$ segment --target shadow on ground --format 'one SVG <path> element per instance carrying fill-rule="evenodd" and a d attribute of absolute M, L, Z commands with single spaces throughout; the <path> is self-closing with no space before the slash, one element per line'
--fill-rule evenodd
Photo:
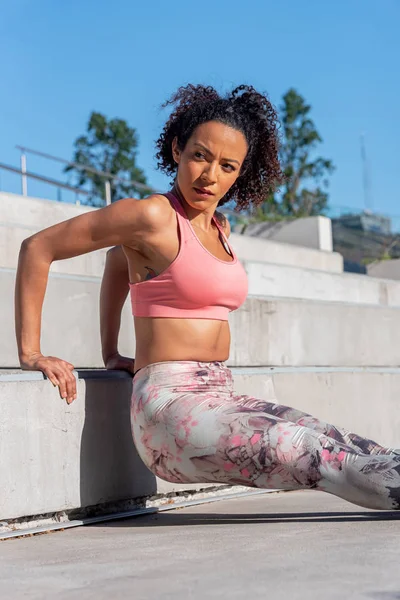
<path fill-rule="evenodd" d="M 179 526 L 230 525 L 242 524 L 247 525 L 251 524 L 302 523 L 336 523 L 390 521 L 400 520 L 400 511 L 378 511 L 336 512 L 270 513 L 256 515 L 252 514 L 189 514 L 178 511 L 177 512 L 161 513 L 136 517 L 129 519 L 100 524 L 104 527 L 146 527 Z"/>

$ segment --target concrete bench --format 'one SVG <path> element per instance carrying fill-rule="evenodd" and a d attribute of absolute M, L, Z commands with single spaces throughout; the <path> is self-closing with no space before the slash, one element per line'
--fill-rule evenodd
<path fill-rule="evenodd" d="M 0 520 L 69 510 L 99 505 L 106 505 L 150 496 L 207 488 L 206 484 L 192 485 L 175 485 L 155 478 L 138 457 L 131 437 L 130 416 L 131 377 L 126 372 L 78 371 L 78 400 L 68 406 L 59 398 L 57 390 L 38 372 L 29 372 L 0 370 L 0 405 L 2 417 L 0 421 Z M 400 392 L 400 369 L 370 368 L 233 368 L 236 393 L 250 395 L 296 407 L 334 424 L 341 425 L 389 446 L 399 446 L 400 414 L 398 403 Z"/>

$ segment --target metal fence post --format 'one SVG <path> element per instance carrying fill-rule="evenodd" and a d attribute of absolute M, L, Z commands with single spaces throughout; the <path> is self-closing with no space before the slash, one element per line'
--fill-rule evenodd
<path fill-rule="evenodd" d="M 21 155 L 21 162 L 22 182 L 22 194 L 23 196 L 27 196 L 27 187 L 26 166 L 26 156 L 23 152 Z"/>
<path fill-rule="evenodd" d="M 106 205 L 110 205 L 111 203 L 111 189 L 110 182 L 111 181 L 107 180 L 105 182 L 105 191 Z"/>

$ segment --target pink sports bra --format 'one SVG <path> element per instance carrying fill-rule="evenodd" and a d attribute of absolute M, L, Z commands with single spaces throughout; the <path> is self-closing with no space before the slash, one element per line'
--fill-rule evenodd
<path fill-rule="evenodd" d="M 225 235 L 217 220 L 213 217 L 214 222 L 220 232 L 220 237 L 229 249 L 233 260 L 228 262 L 216 258 L 201 244 L 179 200 L 171 193 L 165 194 L 175 209 L 179 228 L 180 246 L 178 254 L 172 263 L 161 273 L 151 279 L 130 285 L 131 300 L 133 315 L 140 317 L 201 318 L 207 319 L 228 320 L 228 313 L 238 308 L 245 301 L 248 290 L 247 274 L 229 244 Z"/>

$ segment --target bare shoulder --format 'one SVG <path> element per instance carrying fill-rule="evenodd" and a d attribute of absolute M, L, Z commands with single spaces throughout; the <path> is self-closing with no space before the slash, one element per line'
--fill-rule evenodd
<path fill-rule="evenodd" d="M 26 251 L 30 248 L 40 248 L 50 262 L 67 259 L 100 249 L 123 245 L 134 247 L 154 233 L 158 233 L 172 222 L 173 209 L 165 196 L 156 194 L 142 200 L 127 198 L 119 200 L 103 208 L 82 214 L 47 228 L 36 233 L 22 242 L 21 251 Z"/>
<path fill-rule="evenodd" d="M 229 221 L 224 214 L 219 211 L 215 211 L 215 216 L 219 223 L 223 229 L 226 236 L 229 237 L 231 230 Z"/>
<path fill-rule="evenodd" d="M 161 194 L 154 194 L 142 199 L 127 198 L 119 200 L 115 203 L 116 207 L 124 217 L 128 223 L 135 226 L 137 232 L 155 231 L 167 225 L 173 213 L 169 200 Z"/>
<path fill-rule="evenodd" d="M 175 212 L 166 196 L 161 194 L 153 194 L 142 201 L 139 201 L 145 203 L 144 211 L 148 220 L 149 224 L 158 227 L 165 224 Z"/>

